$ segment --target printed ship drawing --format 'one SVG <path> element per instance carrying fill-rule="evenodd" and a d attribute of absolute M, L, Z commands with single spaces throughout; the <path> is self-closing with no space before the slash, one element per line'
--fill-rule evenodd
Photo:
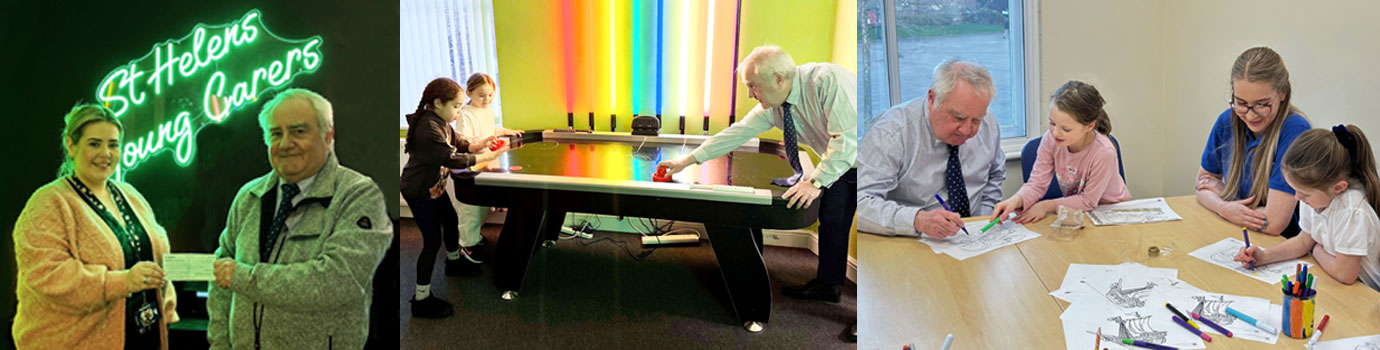
<path fill-rule="evenodd" d="M 1152 282 L 1147 282 L 1145 286 L 1131 289 L 1122 289 L 1121 285 L 1123 281 L 1120 279 L 1111 285 L 1105 295 L 1113 303 L 1123 308 L 1134 308 L 1143 306 L 1148 298 L 1150 290 L 1156 285 Z"/>
<path fill-rule="evenodd" d="M 1232 324 L 1236 318 L 1226 313 L 1225 308 L 1231 305 L 1232 301 L 1225 300 L 1225 296 L 1195 296 L 1192 298 L 1199 301 L 1191 313 L 1196 313 L 1216 324 L 1224 326 Z"/>
<path fill-rule="evenodd" d="M 1151 328 L 1149 324 L 1149 316 L 1140 316 L 1139 313 L 1134 313 L 1133 316 L 1118 316 L 1107 320 L 1119 323 L 1118 338 L 1128 338 L 1153 343 L 1165 343 L 1167 339 L 1167 331 L 1157 331 Z"/>

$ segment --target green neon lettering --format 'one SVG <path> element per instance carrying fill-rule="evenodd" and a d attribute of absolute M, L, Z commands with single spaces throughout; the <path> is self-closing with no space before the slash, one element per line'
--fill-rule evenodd
<path fill-rule="evenodd" d="M 122 69 L 117 69 L 109 74 L 96 89 L 96 94 L 99 102 L 103 103 L 114 112 L 117 117 L 121 115 L 128 108 L 129 102 L 126 97 L 116 93 L 112 94 L 115 82 L 117 76 L 128 76 L 127 70 Z M 124 81 L 123 77 L 120 81 Z"/>
<path fill-rule="evenodd" d="M 173 149 L 175 158 L 178 164 L 184 166 L 190 163 L 193 153 L 194 146 L 191 142 L 192 132 L 191 128 L 190 113 L 184 111 L 179 113 L 176 118 L 157 126 L 156 130 L 149 130 L 146 135 L 138 138 L 125 144 L 121 162 L 125 168 L 132 168 L 148 158 L 163 150 L 163 142 L 167 142 L 175 144 Z"/>
<path fill-rule="evenodd" d="M 283 84 L 286 80 L 287 76 L 283 74 L 284 70 L 284 65 L 279 61 L 274 61 L 269 66 L 266 72 L 266 76 L 270 84 L 277 86 Z M 256 73 L 261 71 L 264 69 L 260 68 Z"/>
<path fill-rule="evenodd" d="M 259 12 L 255 11 L 250 13 L 240 22 L 240 26 L 244 32 L 242 39 L 245 42 L 251 42 L 255 40 L 257 36 L 258 28 L 250 22 L 259 16 Z"/>
<path fill-rule="evenodd" d="M 228 115 L 230 110 L 228 101 L 225 103 L 219 103 L 219 100 L 211 101 L 223 95 L 225 76 L 223 72 L 216 72 L 208 79 L 206 87 L 203 94 L 203 113 L 214 122 L 219 123 Z M 216 105 L 218 110 L 213 110 L 212 105 Z"/>
<path fill-rule="evenodd" d="M 228 52 L 229 45 L 224 45 L 222 50 L 223 36 L 213 36 L 208 42 L 207 47 L 209 61 L 213 61 L 218 60 Z"/>
<path fill-rule="evenodd" d="M 162 52 L 155 48 L 154 54 L 155 54 L 154 66 L 156 67 L 152 75 L 146 80 L 146 84 L 154 86 L 155 95 L 161 95 L 162 91 L 161 87 L 165 83 L 169 86 L 173 85 L 172 65 L 178 60 L 174 58 L 174 48 L 171 42 L 164 47 L 167 49 L 167 57 L 169 57 L 169 61 L 165 62 L 162 61 Z M 162 78 L 165 72 L 167 77 L 166 82 Z"/>
<path fill-rule="evenodd" d="M 116 174 L 123 174 L 164 150 L 171 151 L 177 164 L 185 166 L 193 159 L 196 133 L 207 124 L 222 123 L 236 110 L 253 103 L 265 92 L 287 86 L 298 75 L 316 71 L 322 63 L 320 48 L 322 41 L 319 36 L 300 40 L 292 40 L 279 37 L 264 29 L 270 40 L 262 44 L 257 44 L 262 24 L 259 10 L 251 10 L 238 20 L 220 25 L 197 24 L 180 39 L 171 39 L 155 44 L 148 54 L 110 71 L 96 88 L 96 98 L 119 116 L 130 115 L 125 122 L 129 134 L 144 136 L 127 141 L 122 147 L 121 165 Z M 183 79 L 206 79 L 199 92 L 193 84 L 175 85 L 178 75 Z M 149 87 L 159 102 L 157 110 L 142 104 L 147 100 Z M 163 117 L 171 111 L 178 111 L 174 118 Z M 194 96 L 198 92 L 202 94 L 199 107 Z M 212 68 L 208 74 L 201 72 L 208 66 Z"/>
<path fill-rule="evenodd" d="M 304 62 L 304 67 L 309 70 L 314 70 L 320 65 L 320 54 L 314 51 L 320 43 L 320 39 L 313 39 L 306 44 L 303 51 L 305 56 Z"/>
<path fill-rule="evenodd" d="M 193 51 L 186 51 L 181 54 L 179 58 L 178 71 L 184 77 L 188 77 L 196 71 L 197 65 L 196 59 L 192 52 Z M 172 85 L 170 79 L 168 85 Z"/>
<path fill-rule="evenodd" d="M 136 79 L 145 74 L 141 71 L 138 71 L 136 66 L 134 64 L 130 64 L 125 74 L 125 78 L 121 80 L 120 87 L 128 87 L 128 95 L 131 101 L 132 101 L 136 104 L 141 104 L 145 99 L 145 95 L 142 91 L 136 94 L 135 89 L 136 85 Z"/>

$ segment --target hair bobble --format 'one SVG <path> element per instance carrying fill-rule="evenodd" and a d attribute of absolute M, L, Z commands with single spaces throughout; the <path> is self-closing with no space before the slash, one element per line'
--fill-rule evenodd
<path fill-rule="evenodd" d="M 1354 152 L 1356 145 L 1356 140 L 1353 134 L 1349 132 L 1344 124 L 1339 124 L 1332 127 L 1332 132 L 1344 148 L 1350 152 Z"/>

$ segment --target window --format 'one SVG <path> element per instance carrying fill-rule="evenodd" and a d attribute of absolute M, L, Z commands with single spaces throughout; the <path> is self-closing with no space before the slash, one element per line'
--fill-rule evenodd
<path fill-rule="evenodd" d="M 484 72 L 499 81 L 494 33 L 492 0 L 407 0 L 400 4 L 400 109 L 399 113 L 400 129 L 407 126 L 405 115 L 413 113 L 427 83 L 438 77 L 449 77 L 463 85 L 470 74 Z M 502 98 L 500 94 L 491 105 L 496 118 L 502 119 Z"/>
<path fill-rule="evenodd" d="M 861 77 L 859 84 L 860 93 L 859 114 L 861 118 L 859 137 L 863 136 L 872 120 L 892 106 L 926 96 L 935 66 L 946 59 L 954 57 L 980 63 L 992 73 L 998 97 L 988 106 L 1001 128 L 1001 133 L 1008 150 L 1017 151 L 1027 138 L 1038 136 L 1041 124 L 1038 104 L 1035 53 L 1036 42 L 1025 29 L 1034 27 L 1033 16 L 1027 17 L 1023 8 L 1036 8 L 1032 0 L 863 0 L 858 3 L 859 25 L 858 53 Z"/>

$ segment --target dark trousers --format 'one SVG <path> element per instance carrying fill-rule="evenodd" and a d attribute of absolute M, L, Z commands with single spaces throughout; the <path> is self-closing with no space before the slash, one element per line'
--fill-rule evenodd
<path fill-rule="evenodd" d="M 451 195 L 447 192 L 436 199 L 420 199 L 403 196 L 410 208 L 423 237 L 423 248 L 417 262 L 416 279 L 418 285 L 429 285 L 435 265 L 435 258 L 441 245 L 445 245 L 447 251 L 458 251 L 458 217 L 449 199 Z"/>
<path fill-rule="evenodd" d="M 842 284 L 846 281 L 847 253 L 850 233 L 857 204 L 856 199 L 856 167 L 848 171 L 829 187 L 823 189 L 820 200 L 819 219 L 819 249 L 817 277 L 818 281 L 825 284 Z"/>
<path fill-rule="evenodd" d="M 394 327 L 399 323 L 399 315 L 396 302 L 400 285 L 398 275 L 400 240 L 400 232 L 399 219 L 392 219 L 394 239 L 389 249 L 377 268 L 373 282 L 373 298 L 370 314 L 370 329 L 365 348 L 369 350 L 382 349 L 396 349 L 399 329 Z"/>

